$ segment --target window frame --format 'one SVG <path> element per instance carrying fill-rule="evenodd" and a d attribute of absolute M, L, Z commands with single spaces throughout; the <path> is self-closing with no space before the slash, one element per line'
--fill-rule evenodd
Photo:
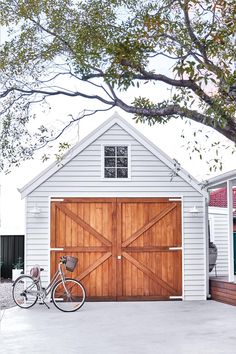
<path fill-rule="evenodd" d="M 118 143 L 114 144 L 114 142 L 107 142 L 101 145 L 101 179 L 107 181 L 127 181 L 131 180 L 131 146 L 130 144 L 122 143 Z M 128 159 L 128 169 L 127 167 L 128 173 L 128 177 L 126 178 L 109 178 L 105 177 L 105 147 L 107 146 L 112 146 L 116 147 L 123 146 L 127 147 L 128 151 L 127 157 Z M 117 166 L 116 167 L 117 169 Z"/>

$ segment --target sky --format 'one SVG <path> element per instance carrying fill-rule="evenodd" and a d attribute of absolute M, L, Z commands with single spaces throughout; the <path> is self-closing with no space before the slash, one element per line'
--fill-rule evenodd
<path fill-rule="evenodd" d="M 210 173 L 207 161 L 215 157 L 215 153 L 212 149 L 203 155 L 203 159 L 201 161 L 198 154 L 193 154 L 191 160 L 188 151 L 186 151 L 186 139 L 181 138 L 181 132 L 185 128 L 185 135 L 193 136 L 193 130 L 196 130 L 196 123 L 190 126 L 179 119 L 163 125 L 157 125 L 151 126 L 140 124 L 136 124 L 130 115 L 118 110 L 115 110 L 125 119 L 168 155 L 178 160 L 183 168 L 200 181 L 207 179 L 215 175 L 234 169 L 236 165 L 236 154 L 231 155 L 230 151 L 221 148 L 220 153 L 223 164 L 223 170 Z M 21 200 L 21 196 L 17 189 L 22 187 L 54 161 L 54 156 L 49 162 L 44 163 L 40 160 L 42 153 L 41 151 L 34 160 L 23 163 L 21 167 L 13 169 L 9 175 L 0 175 L 1 192 L 0 205 L 1 219 L 0 234 L 24 234 L 24 200 Z M 79 132 L 80 130 L 79 139 L 81 140 L 88 134 L 112 115 L 112 111 L 90 117 L 80 121 Z M 68 129 L 63 140 L 75 142 L 77 138 L 77 128 L 73 128 Z M 62 107 L 56 106 L 54 113 L 56 117 L 55 124 L 60 124 L 64 113 Z M 201 144 L 205 146 L 211 144 L 206 139 L 203 133 L 198 139 Z M 219 140 L 219 134 L 213 133 L 212 139 Z M 225 140 L 221 138 L 223 146 Z"/>
<path fill-rule="evenodd" d="M 191 125 L 180 119 L 174 119 L 170 122 L 164 125 L 157 124 L 153 126 L 144 125 L 135 123 L 131 115 L 120 110 L 116 109 L 119 114 L 155 144 L 168 155 L 178 161 L 184 169 L 198 180 L 202 181 L 219 174 L 236 168 L 236 153 L 232 154 L 232 144 L 217 133 L 205 127 L 203 129 L 196 123 L 191 123 Z M 17 189 L 22 187 L 55 160 L 53 154 L 51 160 L 46 163 L 42 163 L 41 158 L 43 152 L 39 152 L 32 161 L 22 163 L 21 167 L 13 169 L 9 175 L 0 175 L 0 234 L 24 234 L 24 204 Z M 79 112 L 88 107 L 94 109 L 100 107 L 94 102 L 89 103 L 82 99 L 72 99 L 60 97 L 53 97 L 50 102 L 53 109 L 37 111 L 40 121 L 47 123 L 53 128 L 61 127 L 63 122 L 68 119 L 70 113 L 76 118 Z M 125 98 L 128 103 L 132 102 L 134 96 L 144 95 L 154 101 L 159 101 L 169 96 L 171 91 L 162 85 L 156 86 L 152 84 L 142 84 L 137 92 L 136 88 L 131 88 L 128 93 L 121 93 L 121 98 Z M 79 140 L 83 138 L 112 115 L 114 111 L 100 113 L 95 116 L 88 117 L 80 121 L 79 130 Z M 219 157 L 223 164 L 222 171 L 219 170 L 210 172 L 209 166 L 213 164 L 216 157 L 216 149 L 211 146 L 212 141 L 220 142 Z M 73 144 L 78 140 L 77 127 L 70 127 L 60 141 L 67 141 Z M 167 61 L 162 60 L 155 64 L 157 71 L 164 74 L 168 72 L 170 66 Z M 196 139 L 198 148 L 200 148 L 202 156 L 202 161 L 197 153 L 192 153 L 192 147 Z M 195 137 L 193 133 L 200 129 L 204 130 Z M 2 32 L 0 40 L 3 40 L 4 30 Z M 182 134 L 187 138 L 180 138 Z M 62 87 L 66 84 L 63 80 Z M 208 140 L 205 135 L 210 136 Z M 38 124 L 36 120 L 34 124 Z"/>

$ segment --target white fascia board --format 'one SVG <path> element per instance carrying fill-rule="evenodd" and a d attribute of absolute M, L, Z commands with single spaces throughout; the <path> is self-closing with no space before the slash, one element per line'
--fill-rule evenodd
<path fill-rule="evenodd" d="M 236 170 L 231 170 L 231 171 L 224 173 L 209 179 L 205 181 L 206 185 L 205 183 L 207 189 L 219 188 L 226 187 L 228 179 L 229 180 L 233 182 L 233 185 L 236 185 Z"/>

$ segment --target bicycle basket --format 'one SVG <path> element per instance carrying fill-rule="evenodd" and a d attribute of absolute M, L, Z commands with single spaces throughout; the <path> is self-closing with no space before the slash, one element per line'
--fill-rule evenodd
<path fill-rule="evenodd" d="M 66 270 L 67 270 L 71 272 L 73 272 L 77 264 L 78 260 L 76 257 L 68 256 L 66 256 L 66 262 L 65 267 L 66 265 Z"/>
<path fill-rule="evenodd" d="M 36 265 L 32 268 L 31 268 L 30 272 L 30 276 L 35 280 L 38 280 L 40 277 L 40 267 Z"/>

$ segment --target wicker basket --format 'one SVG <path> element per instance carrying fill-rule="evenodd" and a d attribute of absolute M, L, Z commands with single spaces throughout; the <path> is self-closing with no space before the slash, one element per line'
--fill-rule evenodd
<path fill-rule="evenodd" d="M 71 272 L 73 272 L 77 264 L 78 260 L 76 257 L 68 256 L 66 256 L 66 262 L 65 267 L 66 265 L 66 270 L 67 270 Z"/>

